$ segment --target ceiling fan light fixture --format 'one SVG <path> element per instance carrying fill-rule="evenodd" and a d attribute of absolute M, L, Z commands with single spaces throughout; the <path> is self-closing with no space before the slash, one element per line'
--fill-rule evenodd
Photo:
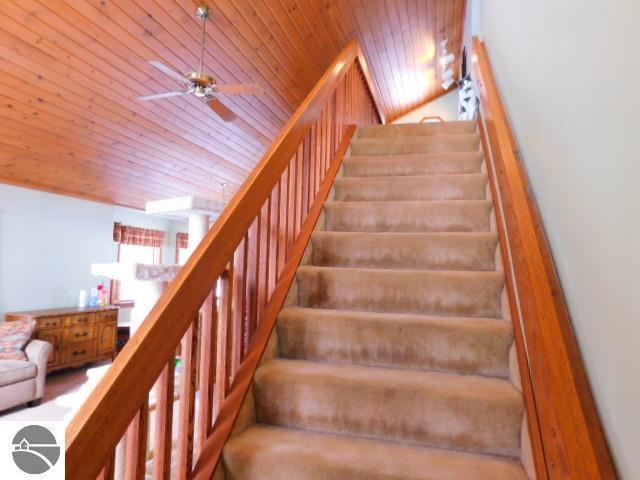
<path fill-rule="evenodd" d="M 198 70 L 184 74 L 158 60 L 152 60 L 148 62 L 155 68 L 182 85 L 183 89 L 176 91 L 149 95 L 138 97 L 139 100 L 146 101 L 191 94 L 208 105 L 220 118 L 226 122 L 234 121 L 237 117 L 230 109 L 217 99 L 217 95 L 252 94 L 256 95 L 263 94 L 264 90 L 258 85 L 254 84 L 218 85 L 214 77 L 204 71 L 204 59 L 206 36 L 206 24 L 211 14 L 211 9 L 206 5 L 202 4 L 197 8 L 196 16 L 202 20 L 202 36 Z"/>

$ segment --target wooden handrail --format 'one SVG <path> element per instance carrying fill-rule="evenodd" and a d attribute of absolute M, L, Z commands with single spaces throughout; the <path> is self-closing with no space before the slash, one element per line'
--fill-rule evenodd
<path fill-rule="evenodd" d="M 490 176 L 496 199 L 496 210 L 513 319 L 533 452 L 538 478 L 565 479 L 618 479 L 594 402 L 583 362 L 571 324 L 569 314 L 531 187 L 495 81 L 485 46 L 478 38 L 473 37 L 474 50 L 477 57 L 476 74 L 481 103 L 480 127 L 485 152 L 489 158 Z"/>
<path fill-rule="evenodd" d="M 188 446 L 178 451 L 179 477 L 191 477 L 190 447 L 194 439 L 194 394 L 200 385 L 212 398 L 205 403 L 209 417 L 229 410 L 227 398 L 240 396 L 236 386 L 245 375 L 247 361 L 254 358 L 251 341 L 260 330 L 263 319 L 268 318 L 287 278 L 301 237 L 323 198 L 325 186 L 351 132 L 349 124 L 377 123 L 383 120 L 373 84 L 362 52 L 357 42 L 352 42 L 338 56 L 291 118 L 281 133 L 135 333 L 66 429 L 66 467 L 68 479 L 86 480 L 94 478 L 110 464 L 116 446 L 127 430 L 126 442 L 136 458 L 126 458 L 127 471 L 143 473 L 141 449 L 146 448 L 146 417 L 149 394 L 156 384 L 157 412 L 164 412 L 157 440 L 165 451 L 154 453 L 154 459 L 165 462 L 170 458 L 166 450 L 171 445 L 171 391 L 173 387 L 173 365 L 176 349 L 181 342 L 182 371 L 180 375 L 180 443 Z M 201 332 L 205 332 L 210 349 L 199 350 Z M 222 285 L 223 298 L 212 299 L 217 284 Z M 166 473 L 170 470 L 164 464 L 156 468 Z M 207 418 L 202 424 L 206 429 L 210 425 Z"/>

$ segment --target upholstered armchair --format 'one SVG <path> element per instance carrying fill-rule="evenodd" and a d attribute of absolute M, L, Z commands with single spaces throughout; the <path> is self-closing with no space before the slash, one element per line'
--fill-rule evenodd
<path fill-rule="evenodd" d="M 52 347 L 50 343 L 39 340 L 30 340 L 25 349 L 27 360 L 0 360 L 0 411 L 25 403 L 32 407 L 39 404 L 44 394 L 47 363 L 48 358 L 52 351 Z"/>

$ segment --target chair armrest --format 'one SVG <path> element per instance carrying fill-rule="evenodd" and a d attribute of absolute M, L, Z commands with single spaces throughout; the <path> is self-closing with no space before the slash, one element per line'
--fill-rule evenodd
<path fill-rule="evenodd" d="M 36 364 L 37 369 L 36 384 L 36 399 L 42 398 L 44 394 L 44 388 L 46 373 L 48 359 L 53 349 L 53 346 L 47 342 L 39 340 L 30 340 L 25 349 L 28 360 L 32 363 Z"/>

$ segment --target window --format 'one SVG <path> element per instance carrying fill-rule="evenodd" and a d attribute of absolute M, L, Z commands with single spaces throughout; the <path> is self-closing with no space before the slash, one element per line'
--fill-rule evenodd
<path fill-rule="evenodd" d="M 176 263 L 180 265 L 184 265 L 189 257 L 188 250 L 188 234 L 186 233 L 180 232 L 176 234 Z"/>
<path fill-rule="evenodd" d="M 162 249 L 165 235 L 164 231 L 146 229 L 122 225 L 116 222 L 114 226 L 113 240 L 118 243 L 118 262 L 129 263 L 161 264 L 162 260 Z M 134 295 L 132 282 L 126 280 L 118 281 L 116 280 L 111 282 L 111 302 L 115 304 L 133 306 Z"/>

